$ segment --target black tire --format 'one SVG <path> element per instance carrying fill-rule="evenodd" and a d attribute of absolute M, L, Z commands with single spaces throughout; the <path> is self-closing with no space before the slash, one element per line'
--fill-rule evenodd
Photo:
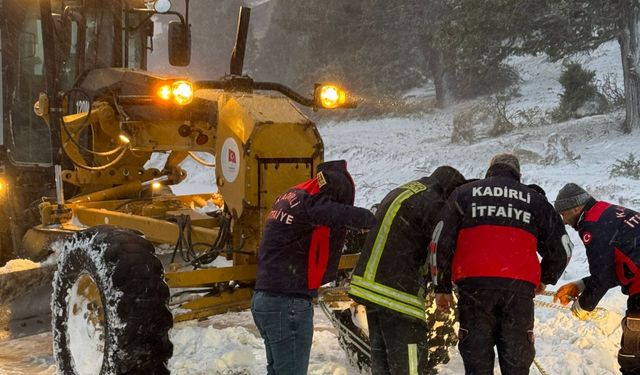
<path fill-rule="evenodd" d="M 69 375 L 83 375 L 87 373 L 105 375 L 170 374 L 166 364 L 174 351 L 168 333 L 174 321 L 167 305 L 170 290 L 164 281 L 162 264 L 154 255 L 155 249 L 151 243 L 133 231 L 105 226 L 101 226 L 80 232 L 64 244 L 53 283 L 52 314 L 54 357 L 58 367 L 58 373 Z M 89 371 L 82 367 L 88 356 L 84 346 L 88 346 L 101 362 L 94 362 Z M 81 334 L 75 333 L 86 329 L 91 339 L 96 346 L 84 345 Z"/>
<path fill-rule="evenodd" d="M 338 331 L 338 340 L 339 344 L 346 353 L 350 363 L 358 368 L 361 373 L 370 373 L 371 358 L 370 357 L 370 343 L 367 334 L 354 323 L 352 317 L 352 311 L 350 309 L 341 311 L 334 311 L 333 314 L 338 321 L 343 324 L 344 329 L 351 332 L 347 333 L 341 330 Z"/>
<path fill-rule="evenodd" d="M 432 375 L 437 373 L 436 366 L 448 363 L 450 359 L 449 354 L 449 348 L 456 345 L 458 341 L 457 334 L 454 326 L 457 322 L 457 316 L 453 312 L 449 314 L 444 314 L 438 311 L 435 304 L 435 294 L 431 287 L 426 297 L 427 313 L 427 323 L 429 327 L 428 339 L 428 374 Z M 338 339 L 341 346 L 347 353 L 351 363 L 356 366 L 362 371 L 366 372 L 370 367 L 370 349 L 368 337 L 364 331 L 354 324 L 350 310 L 332 312 L 335 318 L 341 323 L 342 326 L 352 332 L 347 335 L 338 329 Z M 363 346 L 353 343 L 359 339 L 366 344 L 366 349 L 368 353 L 363 351 Z"/>

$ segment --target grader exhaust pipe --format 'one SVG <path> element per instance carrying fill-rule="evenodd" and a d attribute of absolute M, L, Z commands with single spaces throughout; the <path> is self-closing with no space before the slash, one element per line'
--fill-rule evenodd
<path fill-rule="evenodd" d="M 240 76 L 243 74 L 243 66 L 249 27 L 250 16 L 251 8 L 245 7 L 241 7 L 239 12 L 238 25 L 235 44 L 230 63 L 230 74 Z"/>

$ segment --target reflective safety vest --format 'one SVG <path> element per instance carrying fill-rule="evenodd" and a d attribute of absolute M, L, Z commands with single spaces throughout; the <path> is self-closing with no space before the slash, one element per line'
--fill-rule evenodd
<path fill-rule="evenodd" d="M 378 222 L 375 228 L 369 233 L 358 264 L 354 270 L 349 292 L 356 300 L 364 300 L 394 311 L 425 321 L 424 279 L 422 273 L 427 257 L 427 249 L 435 216 L 444 203 L 440 190 L 428 184 L 430 178 L 425 178 L 418 181 L 413 181 L 393 190 L 382 202 L 376 214 Z M 415 264 L 419 258 L 420 264 Z"/>

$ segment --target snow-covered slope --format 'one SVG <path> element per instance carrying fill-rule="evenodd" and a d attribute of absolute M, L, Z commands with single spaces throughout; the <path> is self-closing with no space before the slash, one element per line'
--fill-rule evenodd
<path fill-rule="evenodd" d="M 492 155 L 498 152 L 512 151 L 521 156 L 523 179 L 526 183 L 536 183 L 545 188 L 550 199 L 554 199 L 559 189 L 567 182 L 577 182 L 598 198 L 640 210 L 640 181 L 627 178 L 609 178 L 609 169 L 614 162 L 632 151 L 640 157 L 640 130 L 636 129 L 631 135 L 624 135 L 617 130 L 623 117 L 621 112 L 591 117 L 564 123 L 516 130 L 498 138 L 477 139 L 473 144 L 451 144 L 452 118 L 467 103 L 455 107 L 430 113 L 419 118 L 395 118 L 366 121 L 332 122 L 318 124 L 326 149 L 326 160 L 345 158 L 357 184 L 357 205 L 368 207 L 380 200 L 389 190 L 402 183 L 428 174 L 439 165 L 448 164 L 460 169 L 466 177 L 482 177 Z M 600 375 L 617 374 L 616 354 L 619 344 L 620 331 L 616 314 L 624 314 L 626 300 L 617 288 L 608 293 L 600 305 L 611 311 L 611 319 L 599 323 L 578 321 L 565 311 L 540 306 L 536 307 L 536 360 L 549 374 L 566 375 Z M 223 374 L 264 374 L 266 361 L 263 344 L 253 324 L 249 311 L 216 316 L 204 322 L 179 324 L 171 331 L 176 353 L 170 363 L 173 374 L 186 375 Z M 547 63 L 540 57 L 517 57 L 510 61 L 521 73 L 520 96 L 512 100 L 509 107 L 512 111 L 538 106 L 543 110 L 550 110 L 558 104 L 560 65 Z M 309 374 L 358 374 L 338 345 L 333 329 L 320 311 L 316 309 L 316 326 Z M 609 43 L 592 54 L 578 57 L 588 68 L 597 70 L 597 78 L 613 72 L 620 79 L 620 54 L 615 43 Z M 28 373 L 53 374 L 56 370 L 44 354 L 34 358 L 33 366 L 23 371 L 18 363 L 3 361 L 3 354 L 9 346 L 3 345 L 0 351 L 0 374 Z M 185 167 L 191 175 L 179 189 L 183 192 L 208 190 L 214 180 L 212 172 L 190 161 Z M 573 230 L 568 230 L 576 247 L 570 264 L 560 284 L 586 275 L 588 269 L 583 247 Z M 451 348 L 451 363 L 440 366 L 440 374 L 457 375 L 464 373 L 461 360 L 456 349 Z M 36 343 L 47 339 L 45 334 Z"/>
<path fill-rule="evenodd" d="M 458 106 L 435 112 L 419 118 L 392 118 L 367 121 L 331 122 L 318 124 L 326 149 L 325 160 L 346 159 L 357 185 L 357 205 L 368 207 L 377 202 L 392 188 L 404 182 L 428 174 L 439 165 L 448 164 L 460 169 L 467 178 L 482 177 L 492 155 L 498 152 L 514 152 L 521 157 L 524 182 L 541 184 L 552 201 L 565 182 L 577 182 L 598 198 L 640 209 L 640 181 L 626 178 L 608 178 L 611 165 L 631 151 L 640 154 L 640 133 L 637 129 L 629 136 L 618 131 L 623 116 L 622 112 L 591 117 L 559 124 L 519 129 L 498 138 L 477 139 L 473 144 L 451 144 L 452 117 L 469 103 L 463 103 Z M 619 314 L 623 314 L 626 306 L 624 296 L 616 289 L 609 292 L 600 305 L 612 311 L 609 319 L 598 323 L 578 321 L 565 311 L 540 306 L 536 307 L 537 363 L 550 374 L 617 374 L 616 354 L 619 344 Z M 265 362 L 263 346 L 252 324 L 249 312 L 211 318 L 213 328 L 195 328 L 193 324 L 178 326 L 173 330 L 176 353 L 171 363 L 176 374 L 235 373 L 262 374 Z M 545 112 L 558 105 L 561 87 L 557 81 L 562 65 L 548 63 L 541 57 L 517 57 L 509 61 L 521 73 L 520 96 L 508 103 L 511 111 L 538 106 Z M 310 367 L 310 374 L 358 374 L 357 370 L 348 364 L 327 321 L 317 309 L 315 334 Z M 609 43 L 593 53 L 576 59 L 595 71 L 599 79 L 610 73 L 621 78 L 619 49 L 615 43 Z M 588 271 L 584 249 L 573 230 L 568 230 L 576 246 L 571 263 L 559 284 L 585 276 Z M 440 366 L 440 374 L 458 375 L 464 373 L 461 360 L 456 349 L 451 348 L 451 363 Z M 187 363 L 199 363 L 200 368 L 186 367 Z M 195 176 L 191 183 L 199 185 Z"/>
<path fill-rule="evenodd" d="M 628 152 L 639 152 L 640 133 L 636 131 L 628 136 L 615 130 L 620 120 L 620 114 L 597 116 L 567 123 L 517 131 L 497 139 L 485 139 L 473 144 L 457 145 L 450 143 L 451 113 L 446 112 L 419 119 L 391 119 L 372 122 L 359 122 L 328 124 L 321 128 L 327 149 L 327 159 L 347 158 L 357 186 L 357 204 L 367 207 L 380 200 L 388 190 L 404 182 L 428 174 L 439 165 L 448 164 L 460 169 L 467 178 L 482 177 L 492 155 L 498 152 L 513 151 L 534 160 L 539 156 L 554 154 L 561 158 L 566 157 L 555 140 L 563 137 L 569 140 L 569 150 L 579 157 L 576 161 L 562 160 L 550 165 L 528 162 L 523 158 L 522 172 L 524 182 L 540 184 L 552 200 L 566 182 L 575 182 L 583 186 L 598 198 L 640 209 L 640 181 L 624 178 L 609 178 L 609 169 L 616 159 L 623 159 Z M 551 374 L 617 374 L 616 355 L 620 332 L 619 328 L 610 336 L 603 335 L 597 324 L 579 322 L 563 311 L 544 308 L 536 308 L 537 361 Z M 572 260 L 561 282 L 586 276 L 587 266 L 584 248 L 573 230 L 568 230 L 576 246 Z M 607 296 L 600 305 L 623 315 L 626 303 L 619 290 L 615 288 Z M 441 374 L 460 374 L 464 372 L 460 358 L 454 348 L 451 363 L 441 367 Z M 619 322 L 613 318 L 614 326 Z"/>
<path fill-rule="evenodd" d="M 541 184 L 552 201 L 565 183 L 574 182 L 583 186 L 597 198 L 640 210 L 640 181 L 627 178 L 609 178 L 610 169 L 617 159 L 624 159 L 629 152 L 640 154 L 640 132 L 637 128 L 631 135 L 622 134 L 618 129 L 623 117 L 622 112 L 591 117 L 559 124 L 520 129 L 501 137 L 480 139 L 471 144 L 451 144 L 452 118 L 461 106 L 439 111 L 418 119 L 389 119 L 373 121 L 323 124 L 320 130 L 325 140 L 327 160 L 342 158 L 347 159 L 357 185 L 357 204 L 367 207 L 377 202 L 392 188 L 402 183 L 428 174 L 439 165 L 447 164 L 456 167 L 468 178 L 482 177 L 492 155 L 499 152 L 513 152 L 521 156 L 523 182 Z M 536 362 L 550 374 L 618 374 L 616 359 L 620 336 L 619 319 L 626 307 L 626 299 L 617 288 L 610 291 L 599 305 L 611 311 L 608 318 L 598 323 L 577 321 L 566 311 L 536 306 Z M 522 96 L 513 100 L 509 107 L 512 111 L 538 106 L 543 110 L 549 110 L 558 105 L 561 88 L 557 81 L 561 70 L 561 65 L 547 63 L 541 58 L 513 58 L 512 63 L 517 67 L 523 80 L 520 89 Z M 589 69 L 597 69 L 597 78 L 612 73 L 620 77 L 619 52 L 615 44 L 609 43 L 591 55 L 579 58 Z M 588 269 L 584 247 L 574 230 L 568 229 L 575 246 L 573 257 L 561 281 L 547 289 L 552 290 L 565 282 L 586 276 Z M 440 366 L 440 374 L 463 374 L 464 370 L 457 349 L 450 350 L 451 363 Z"/>

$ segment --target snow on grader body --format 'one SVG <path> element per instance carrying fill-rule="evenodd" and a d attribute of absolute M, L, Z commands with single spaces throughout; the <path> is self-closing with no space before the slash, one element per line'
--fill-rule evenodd
<path fill-rule="evenodd" d="M 190 320 L 249 307 L 256 266 L 256 253 L 265 219 L 275 198 L 284 190 L 315 175 L 315 167 L 323 161 L 324 145 L 314 123 L 293 103 L 316 108 L 336 108 L 352 106 L 344 91 L 333 85 L 316 85 L 313 98 L 305 97 L 278 83 L 256 82 L 242 73 L 250 9 L 242 7 L 229 75 L 218 81 L 190 82 L 181 78 L 163 77 L 145 72 L 148 40 L 153 34 L 152 15 L 179 17 L 169 25 L 169 61 L 174 65 L 189 65 L 190 35 L 187 16 L 171 11 L 167 1 L 157 1 L 154 9 L 146 8 L 143 0 L 43 0 L 37 1 L 9 0 L 2 2 L 2 97 L 3 131 L 0 230 L 0 265 L 14 257 L 41 260 L 55 251 L 58 265 L 0 274 L 0 323 L 5 326 L 0 341 L 40 330 L 48 325 L 25 300 L 51 300 L 55 359 L 62 374 L 164 374 L 173 349 L 167 334 L 174 321 Z M 189 157 L 215 170 L 217 193 L 176 196 L 155 189 L 184 181 L 186 174 L 179 164 Z M 340 332 L 343 343 L 366 363 L 366 335 L 353 324 L 349 311 L 332 311 L 325 303 L 324 307 L 337 326 L 351 324 L 350 332 Z M 358 254 L 344 254 L 339 267 L 346 271 L 354 267 Z M 168 154 L 162 168 L 147 167 L 153 153 Z M 365 347 L 353 347 L 353 331 L 364 337 Z M 214 267 L 209 264 L 221 255 L 230 265 Z M 210 153 L 216 160 L 212 163 L 200 157 Z"/>

